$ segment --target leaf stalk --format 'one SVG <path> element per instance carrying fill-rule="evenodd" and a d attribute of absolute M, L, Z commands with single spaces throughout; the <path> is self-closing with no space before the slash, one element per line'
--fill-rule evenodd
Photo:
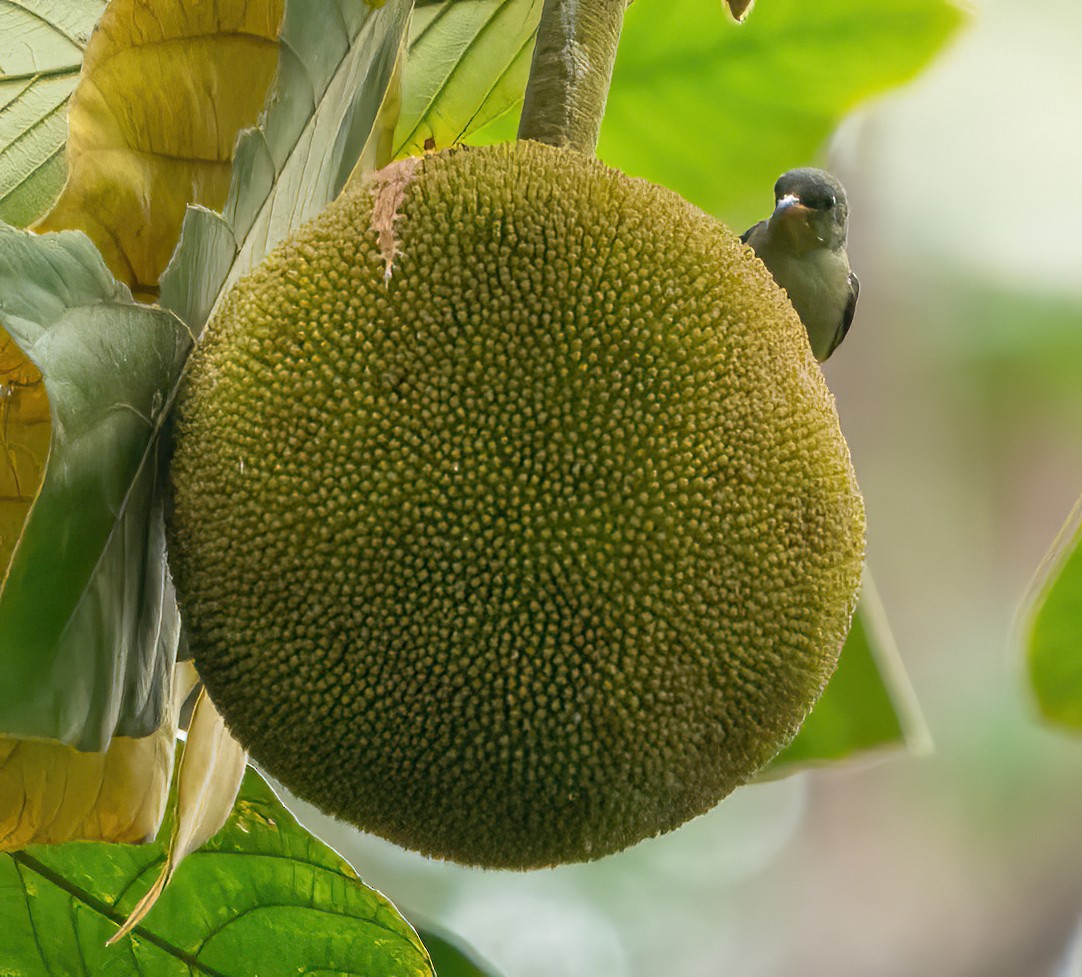
<path fill-rule="evenodd" d="M 626 0 L 544 0 L 518 134 L 518 139 L 529 139 L 594 155 L 596 148 L 622 26 Z"/>

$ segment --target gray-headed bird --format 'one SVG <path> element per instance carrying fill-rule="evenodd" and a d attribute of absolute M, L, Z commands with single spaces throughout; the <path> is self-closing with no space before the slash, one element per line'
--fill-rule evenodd
<path fill-rule="evenodd" d="M 851 269 L 846 251 L 848 206 L 845 190 L 837 179 L 821 169 L 798 168 L 783 174 L 774 185 L 775 208 L 770 218 L 754 225 L 741 236 L 741 241 L 750 245 L 778 283 L 787 293 L 807 331 L 813 353 L 819 362 L 825 361 L 842 342 L 852 323 L 859 291 L 859 281 Z"/>

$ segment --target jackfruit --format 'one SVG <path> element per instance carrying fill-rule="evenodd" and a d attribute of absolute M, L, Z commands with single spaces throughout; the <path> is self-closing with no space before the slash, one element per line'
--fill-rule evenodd
<path fill-rule="evenodd" d="M 523 868 L 597 858 L 706 812 L 790 740 L 834 668 L 855 600 L 863 558 L 863 508 L 837 415 L 799 319 L 760 262 L 723 226 L 668 190 L 632 179 L 572 151 L 525 143 L 449 152 L 397 163 L 349 189 L 229 293 L 193 360 L 176 431 L 170 554 L 192 649 L 211 696 L 242 743 L 293 791 L 331 813 L 420 852 L 478 865 Z"/>

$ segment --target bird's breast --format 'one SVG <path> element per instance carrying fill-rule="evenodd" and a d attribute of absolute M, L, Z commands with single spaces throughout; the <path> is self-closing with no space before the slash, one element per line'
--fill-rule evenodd
<path fill-rule="evenodd" d="M 824 356 L 840 324 L 849 296 L 849 263 L 845 254 L 823 248 L 808 252 L 798 257 L 776 256 L 770 266 L 775 279 L 785 290 L 807 330 L 812 347 L 817 357 Z"/>

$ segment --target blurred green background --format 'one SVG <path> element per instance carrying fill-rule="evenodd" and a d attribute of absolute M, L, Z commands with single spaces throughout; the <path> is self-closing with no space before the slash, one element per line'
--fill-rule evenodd
<path fill-rule="evenodd" d="M 463 936 L 508 977 L 845 977 L 1073 975 L 1065 959 L 1082 907 L 1082 742 L 1042 727 L 1028 699 L 1019 644 L 1019 614 L 1030 579 L 1082 487 L 1082 73 L 1082 7 L 1067 0 L 979 0 L 956 40 L 916 82 L 851 114 L 827 146 L 787 165 L 825 164 L 844 180 L 851 200 L 850 255 L 863 283 L 857 320 L 846 344 L 826 366 L 865 495 L 869 519 L 869 557 L 890 622 L 935 742 L 934 753 L 851 763 L 740 791 L 716 810 L 675 832 L 600 862 L 523 875 L 468 870 L 425 860 L 331 822 L 299 804 L 302 820 L 346 855 L 365 878 L 409 911 Z M 770 209 L 769 183 L 752 204 L 725 215 L 736 228 Z M 709 180 L 709 167 L 698 167 L 687 179 Z"/>

